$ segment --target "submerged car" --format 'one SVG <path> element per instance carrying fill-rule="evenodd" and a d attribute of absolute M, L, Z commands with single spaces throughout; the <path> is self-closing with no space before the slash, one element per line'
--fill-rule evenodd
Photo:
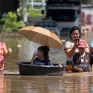
<path fill-rule="evenodd" d="M 51 31 L 60 37 L 60 31 L 55 21 L 49 20 L 42 20 L 38 21 L 33 25 L 36 26 L 42 27 Z"/>

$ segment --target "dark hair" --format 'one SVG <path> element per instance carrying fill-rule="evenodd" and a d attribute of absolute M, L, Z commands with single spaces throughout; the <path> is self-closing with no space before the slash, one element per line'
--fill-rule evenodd
<path fill-rule="evenodd" d="M 81 32 L 79 27 L 75 26 L 71 28 L 70 33 L 70 38 L 72 41 L 72 33 L 76 30 L 78 30 L 79 34 L 80 34 L 79 39 L 81 36 Z"/>
<path fill-rule="evenodd" d="M 46 44 L 45 46 L 41 46 L 36 50 L 43 51 L 45 59 L 49 59 L 49 57 L 48 53 L 50 50 L 48 46 Z"/>

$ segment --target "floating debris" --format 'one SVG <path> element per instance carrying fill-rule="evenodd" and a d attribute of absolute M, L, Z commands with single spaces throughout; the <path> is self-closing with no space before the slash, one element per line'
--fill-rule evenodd
<path fill-rule="evenodd" d="M 20 44 L 16 46 L 20 48 L 22 46 Z"/>

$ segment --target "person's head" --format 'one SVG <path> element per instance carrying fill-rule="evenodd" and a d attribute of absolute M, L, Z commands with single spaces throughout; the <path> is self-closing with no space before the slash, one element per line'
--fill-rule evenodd
<path fill-rule="evenodd" d="M 79 39 L 81 37 L 81 33 L 79 28 L 76 26 L 75 26 L 71 28 L 70 33 L 70 39 L 75 42 L 77 40 L 75 39 Z"/>
<path fill-rule="evenodd" d="M 82 54 L 85 52 L 85 48 L 87 47 L 87 44 L 85 40 L 80 40 L 78 44 L 79 53 Z"/>
<path fill-rule="evenodd" d="M 50 51 L 49 47 L 45 45 L 46 46 L 41 46 L 36 50 L 38 51 L 37 56 L 40 58 L 50 59 L 49 58 L 48 52 Z"/>

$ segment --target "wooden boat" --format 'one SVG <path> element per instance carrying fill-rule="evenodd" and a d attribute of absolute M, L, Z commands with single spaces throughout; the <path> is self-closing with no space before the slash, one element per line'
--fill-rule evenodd
<path fill-rule="evenodd" d="M 51 75 L 49 76 L 56 75 L 63 75 L 64 71 L 65 71 L 65 67 L 66 67 L 63 63 L 61 68 L 58 64 L 53 64 L 53 66 L 51 66 L 45 65 L 47 66 L 43 65 L 31 65 L 30 62 L 19 62 L 17 63 L 19 66 L 19 71 L 20 75 L 49 75 L 47 76 Z"/>

